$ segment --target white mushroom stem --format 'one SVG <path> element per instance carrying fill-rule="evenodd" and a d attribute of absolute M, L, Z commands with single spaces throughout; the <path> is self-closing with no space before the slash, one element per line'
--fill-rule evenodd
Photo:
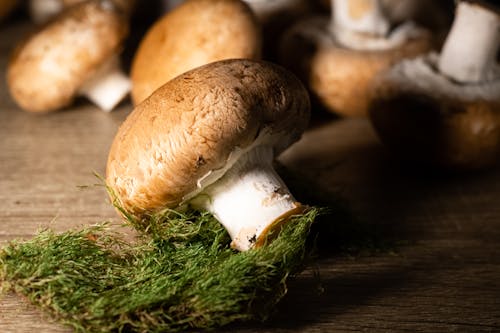
<path fill-rule="evenodd" d="M 395 28 L 391 30 L 389 19 L 385 15 L 381 0 L 332 0 L 332 10 L 333 20 L 330 25 L 330 30 L 336 41 L 345 47 L 355 50 L 363 51 L 372 50 L 380 51 L 395 48 L 407 41 L 409 38 L 413 38 L 420 35 L 423 30 L 417 27 L 413 22 L 409 21 L 399 25 Z"/>
<path fill-rule="evenodd" d="M 123 100 L 130 91 L 131 87 L 131 83 L 128 77 L 123 72 L 120 67 L 120 62 L 117 56 L 113 56 L 110 60 L 101 66 L 84 84 L 78 92 L 89 99 L 101 109 L 108 112 L 114 109 L 119 102 Z"/>
<path fill-rule="evenodd" d="M 190 202 L 193 206 L 205 209 L 212 213 L 227 230 L 232 240 L 232 247 L 238 250 L 243 251 L 250 249 L 257 243 L 261 243 L 266 237 L 269 231 L 284 221 L 286 217 L 302 211 L 302 207 L 293 197 L 284 183 L 272 167 L 273 152 L 271 147 L 266 146 L 255 148 L 242 156 L 225 174 L 222 178 L 209 186 Z"/>
<path fill-rule="evenodd" d="M 457 8 L 453 25 L 443 47 L 438 64 L 438 68 L 441 73 L 459 82 L 466 83 L 472 83 L 483 82 L 495 79 L 498 75 L 498 71 L 496 63 L 496 57 L 500 40 L 500 16 L 492 11 L 479 5 L 466 2 L 460 2 Z"/>
<path fill-rule="evenodd" d="M 332 7 L 333 27 L 335 33 L 340 30 L 375 36 L 386 36 L 390 28 L 390 24 L 383 12 L 380 0 L 331 0 Z"/>

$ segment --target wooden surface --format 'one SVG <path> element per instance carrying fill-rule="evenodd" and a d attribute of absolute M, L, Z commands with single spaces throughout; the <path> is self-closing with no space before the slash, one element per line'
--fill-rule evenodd
<path fill-rule="evenodd" d="M 232 327 L 225 331 L 243 332 L 500 332 L 500 168 L 468 175 L 430 174 L 404 167 L 390 156 L 378 142 L 368 122 L 363 119 L 337 120 L 325 116 L 323 121 L 307 132 L 303 139 L 280 158 L 289 168 L 306 174 L 347 201 L 357 219 L 375 227 L 381 235 L 395 244 L 388 249 L 351 256 L 337 252 L 321 254 L 314 267 L 310 267 L 290 285 L 289 294 L 279 306 L 276 314 L 269 323 Z M 116 129 L 131 109 L 130 104 L 124 103 L 117 112 L 107 114 L 99 111 L 82 99 L 69 110 L 47 115 L 32 115 L 18 110 L 7 94 L 4 76 L 7 53 L 12 47 L 10 38 L 23 30 L 22 26 L 3 27 L 0 31 L 0 66 L 2 73 L 0 84 L 0 246 L 15 238 L 30 238 L 41 227 L 51 226 L 58 231 L 107 220 L 119 222 L 102 188 L 90 186 L 84 189 L 80 187 L 97 183 L 93 172 L 104 174 L 107 153 Z M 0 299 L 0 332 L 65 332 L 69 330 L 52 322 L 35 308 L 16 295 L 9 294 Z M 320 279 L 314 274 L 315 270 L 320 272 Z"/>

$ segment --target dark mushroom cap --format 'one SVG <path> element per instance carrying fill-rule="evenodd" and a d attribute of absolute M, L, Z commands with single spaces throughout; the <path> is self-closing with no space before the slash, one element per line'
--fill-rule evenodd
<path fill-rule="evenodd" d="M 16 48 L 9 62 L 7 73 L 7 79 L 11 95 L 23 109 L 35 112 L 44 112 L 58 109 L 70 104 L 78 90 L 87 79 L 104 63 L 119 51 L 120 46 L 128 31 L 126 19 L 117 11 L 113 2 L 109 0 L 96 0 L 81 3 L 70 8 L 30 37 Z"/>
<path fill-rule="evenodd" d="M 439 74 L 435 69 L 436 56 L 432 55 L 399 64 L 377 79 L 370 117 L 376 131 L 384 144 L 396 153 L 406 159 L 432 166 L 455 169 L 474 169 L 481 168 L 494 164 L 500 156 L 500 81 L 481 84 L 465 85 L 454 82 Z"/>
<path fill-rule="evenodd" d="M 430 34 L 423 32 L 395 47 L 381 50 L 369 50 L 363 51 L 346 48 L 338 43 L 328 30 L 328 20 L 317 18 L 300 23 L 291 30 L 284 39 L 281 48 L 281 62 L 297 74 L 307 85 L 313 94 L 328 111 L 347 116 L 366 116 L 370 104 L 371 88 L 375 77 L 380 73 L 402 59 L 414 57 L 428 51 L 432 48 L 432 42 Z"/>
<path fill-rule="evenodd" d="M 218 170 L 227 170 L 241 153 L 257 144 L 271 146 L 277 155 L 301 136 L 307 125 L 310 111 L 308 95 L 299 80 L 282 68 L 269 63 L 246 60 L 225 60 L 200 67 L 179 76 L 162 86 L 136 108 L 119 129 L 109 153 L 107 169 L 107 183 L 113 190 L 126 210 L 139 215 L 144 212 L 159 210 L 166 207 L 175 208 L 199 189 L 199 181 Z M 212 184 L 217 179 L 211 179 Z"/>

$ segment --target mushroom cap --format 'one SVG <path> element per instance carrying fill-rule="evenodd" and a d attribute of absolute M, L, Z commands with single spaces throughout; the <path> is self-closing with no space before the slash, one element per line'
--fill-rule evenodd
<path fill-rule="evenodd" d="M 371 88 L 375 77 L 402 59 L 414 57 L 430 50 L 432 46 L 431 36 L 425 30 L 420 30 L 397 46 L 379 50 L 355 50 L 344 47 L 332 36 L 328 29 L 329 22 L 327 18 L 313 18 L 301 22 L 292 28 L 284 39 L 281 48 L 281 62 L 297 74 L 307 85 L 313 95 L 328 111 L 346 116 L 366 116 L 370 104 Z"/>
<path fill-rule="evenodd" d="M 174 77 L 196 67 L 215 61 L 234 58 L 256 59 L 260 57 L 261 47 L 260 30 L 256 17 L 248 6 L 240 0 L 188 0 L 168 13 L 151 27 L 141 42 L 133 60 L 131 71 L 132 89 L 131 93 L 133 101 L 136 105 L 145 99 L 158 88 Z"/>
<path fill-rule="evenodd" d="M 70 104 L 82 85 L 105 61 L 118 52 L 122 42 L 128 32 L 126 19 L 117 9 L 112 0 L 96 0 L 81 3 L 70 8 L 19 45 L 14 51 L 10 60 L 7 71 L 7 79 L 11 95 L 23 109 L 35 112 L 43 112 L 55 110 Z"/>
<path fill-rule="evenodd" d="M 489 166 L 497 162 L 500 155 L 500 80 L 483 84 L 463 85 L 450 80 L 435 71 L 437 58 L 434 54 L 400 63 L 377 79 L 370 115 L 372 123 L 382 142 L 397 154 L 407 159 L 426 165 L 454 169 L 476 169 Z"/>
<path fill-rule="evenodd" d="M 289 72 L 274 64 L 241 59 L 234 59 L 211 63 L 185 73 L 166 83 L 135 108 L 119 129 L 109 153 L 107 168 L 107 182 L 126 210 L 138 215 L 144 212 L 160 210 L 166 207 L 174 208 L 192 197 L 201 190 L 200 186 L 207 186 L 219 179 L 243 153 L 259 145 L 271 146 L 277 155 L 299 138 L 307 126 L 310 110 L 308 94 L 299 80 Z"/>

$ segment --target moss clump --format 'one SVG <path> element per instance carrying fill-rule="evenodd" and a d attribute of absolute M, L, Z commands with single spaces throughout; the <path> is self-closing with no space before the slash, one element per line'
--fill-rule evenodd
<path fill-rule="evenodd" d="M 230 239 L 223 227 L 209 214 L 193 212 L 184 214 L 168 211 L 151 216 L 144 229 L 140 241 L 133 244 L 124 242 L 104 225 L 58 234 L 48 231 L 42 232 L 32 240 L 12 242 L 0 251 L 0 279 L 4 290 L 12 290 L 26 296 L 34 303 L 49 311 L 57 321 L 73 326 L 77 331 L 94 332 L 126 331 L 135 332 L 166 332 L 180 331 L 191 328 L 215 328 L 235 321 L 264 320 L 270 313 L 270 309 L 285 295 L 287 278 L 301 267 L 305 254 L 305 244 L 311 225 L 320 210 L 312 208 L 304 215 L 295 217 L 285 226 L 277 238 L 268 245 L 245 252 L 236 252 L 229 247 Z"/>

